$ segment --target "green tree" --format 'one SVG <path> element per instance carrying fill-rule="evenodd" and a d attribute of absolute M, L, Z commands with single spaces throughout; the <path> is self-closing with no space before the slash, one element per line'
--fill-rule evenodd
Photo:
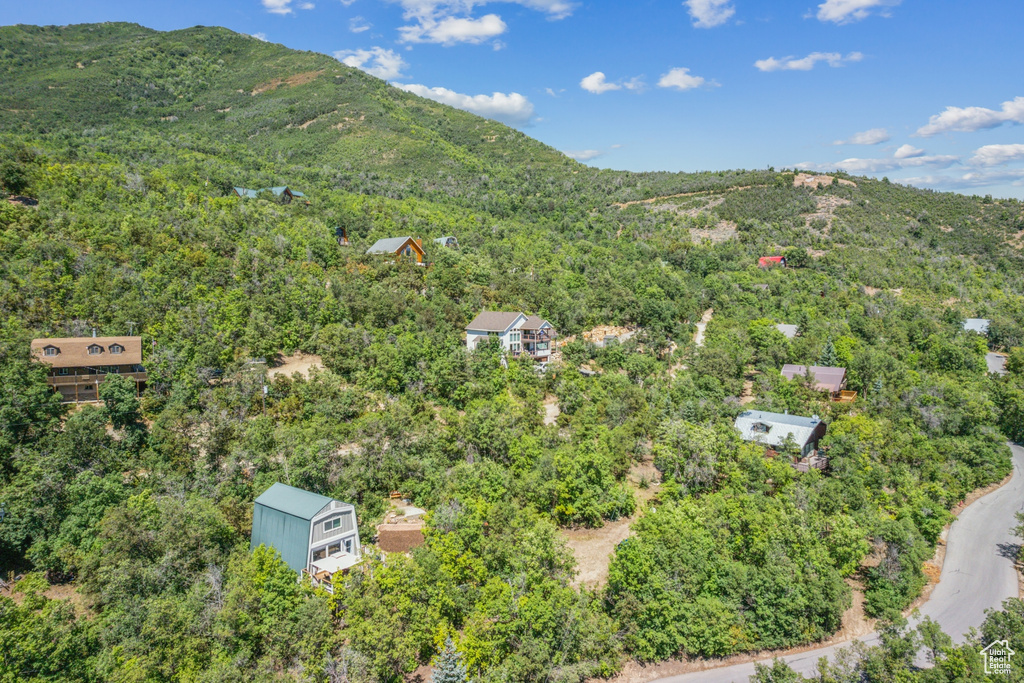
<path fill-rule="evenodd" d="M 463 657 L 456 649 L 450 635 L 446 640 L 443 648 L 435 661 L 430 683 L 468 683 L 469 680 L 466 667 L 462 661 Z"/>

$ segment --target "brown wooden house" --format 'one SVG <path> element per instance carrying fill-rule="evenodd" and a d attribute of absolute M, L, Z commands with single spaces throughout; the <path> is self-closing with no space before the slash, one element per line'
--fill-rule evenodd
<path fill-rule="evenodd" d="M 99 385 L 110 373 L 127 376 L 134 380 L 139 395 L 145 387 L 147 375 L 142 365 L 142 337 L 132 336 L 112 337 L 41 338 L 31 341 L 32 354 L 41 362 L 51 367 L 47 382 L 59 393 L 63 402 L 99 401 Z"/>
<path fill-rule="evenodd" d="M 425 252 L 423 248 L 421 239 L 405 236 L 406 237 L 384 238 L 379 240 L 367 250 L 366 254 L 377 255 L 393 255 L 399 260 L 407 260 L 419 264 L 424 263 Z"/>

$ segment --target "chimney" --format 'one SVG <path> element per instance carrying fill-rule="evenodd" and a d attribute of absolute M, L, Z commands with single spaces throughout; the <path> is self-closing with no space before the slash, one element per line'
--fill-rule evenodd
<path fill-rule="evenodd" d="M 422 250 L 422 239 L 420 238 L 414 238 L 414 240 L 421 250 Z"/>
<path fill-rule="evenodd" d="M 92 337 L 95 338 L 96 336 L 96 329 L 94 326 L 92 329 Z"/>

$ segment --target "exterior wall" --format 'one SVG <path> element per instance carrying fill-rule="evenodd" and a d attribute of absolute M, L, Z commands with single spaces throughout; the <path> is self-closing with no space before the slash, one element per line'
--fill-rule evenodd
<path fill-rule="evenodd" d="M 310 525 L 309 521 L 256 503 L 253 513 L 253 521 L 250 551 L 262 544 L 276 549 L 290 568 L 297 572 L 307 568 L 308 562 L 307 550 L 310 536 Z"/>
<path fill-rule="evenodd" d="M 352 505 L 334 501 L 313 518 L 310 530 L 308 545 L 309 551 L 306 557 L 306 568 L 316 557 L 329 555 L 339 550 L 343 550 L 357 556 L 361 555 L 361 549 L 356 522 L 355 510 Z M 339 517 L 342 521 L 340 527 L 328 532 L 324 530 L 324 523 Z"/>
<path fill-rule="evenodd" d="M 98 400 L 98 385 L 103 382 L 108 374 L 118 374 L 126 376 L 134 380 L 139 393 L 144 389 L 148 376 L 141 365 L 99 365 L 92 367 L 66 368 L 51 368 L 47 380 L 48 385 L 60 393 L 63 402 L 90 401 Z"/>
<path fill-rule="evenodd" d="M 511 331 L 515 329 L 514 327 L 504 333 L 497 333 L 479 330 L 467 330 L 467 349 L 471 351 L 475 350 L 478 344 L 478 337 L 482 337 L 486 338 L 492 335 L 496 337 L 500 340 L 503 349 L 509 350 L 509 336 Z"/>

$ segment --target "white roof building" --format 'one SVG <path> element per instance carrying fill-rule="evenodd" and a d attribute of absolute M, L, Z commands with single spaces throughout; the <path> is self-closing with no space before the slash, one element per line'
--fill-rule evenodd
<path fill-rule="evenodd" d="M 826 424 L 817 416 L 807 417 L 752 410 L 741 413 L 735 420 L 735 425 L 742 439 L 775 448 L 784 444 L 789 436 L 800 449 L 801 457 L 806 456 L 817 450 L 817 444 L 826 432 Z"/>

